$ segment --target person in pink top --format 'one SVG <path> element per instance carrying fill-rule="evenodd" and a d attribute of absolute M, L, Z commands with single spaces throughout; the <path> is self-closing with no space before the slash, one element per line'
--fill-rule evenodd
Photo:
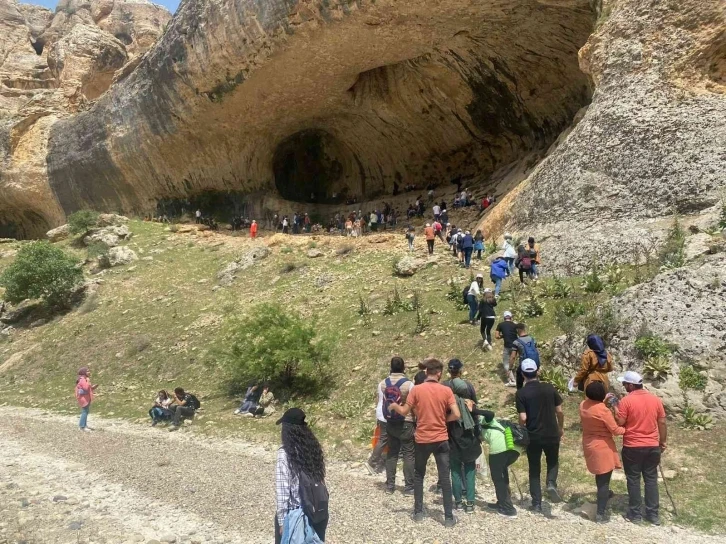
<path fill-rule="evenodd" d="M 81 413 L 79 423 L 79 427 L 81 431 L 88 431 L 92 430 L 87 426 L 87 420 L 93 398 L 93 393 L 97 386 L 90 383 L 90 371 L 88 367 L 82 367 L 78 372 L 78 376 L 75 388 L 75 396 L 81 409 Z"/>

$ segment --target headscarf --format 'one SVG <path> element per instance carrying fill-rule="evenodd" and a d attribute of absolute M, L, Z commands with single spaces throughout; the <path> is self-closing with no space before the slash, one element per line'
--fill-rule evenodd
<path fill-rule="evenodd" d="M 608 358 L 608 354 L 605 348 L 604 342 L 600 336 L 592 334 L 587 337 L 587 345 L 596 355 L 600 366 L 605 366 L 607 362 Z"/>
<path fill-rule="evenodd" d="M 89 370 L 88 367 L 83 367 L 78 370 L 78 374 L 79 378 L 81 376 L 87 377 L 88 375 Z"/>

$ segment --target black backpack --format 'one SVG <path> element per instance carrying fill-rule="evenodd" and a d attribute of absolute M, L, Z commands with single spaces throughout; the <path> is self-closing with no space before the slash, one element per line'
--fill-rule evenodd
<path fill-rule="evenodd" d="M 468 305 L 468 300 L 467 300 L 469 292 L 470 286 L 468 286 L 464 288 L 462 292 L 463 298 L 463 304 Z"/>
<path fill-rule="evenodd" d="M 195 410 L 199 410 L 201 408 L 201 404 L 197 397 L 193 394 L 189 394 L 190 400 L 191 401 L 190 406 L 191 407 Z"/>
<path fill-rule="evenodd" d="M 506 430 L 510 431 L 514 444 L 523 448 L 529 447 L 530 442 L 530 437 L 527 428 L 517 423 L 506 420 L 498 420 L 499 424 Z"/>
<path fill-rule="evenodd" d="M 329 516 L 328 510 L 329 494 L 324 482 L 316 482 L 305 473 L 300 471 L 299 478 L 300 505 L 309 522 L 314 525 L 328 520 Z"/>

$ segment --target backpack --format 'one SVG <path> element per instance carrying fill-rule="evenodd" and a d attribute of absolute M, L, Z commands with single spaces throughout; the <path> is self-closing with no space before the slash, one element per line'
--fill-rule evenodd
<path fill-rule="evenodd" d="M 523 256 L 520 260 L 520 264 L 519 265 L 520 269 L 525 270 L 531 270 L 532 264 L 532 260 L 531 256 L 528 254 Z"/>
<path fill-rule="evenodd" d="M 389 378 L 385 378 L 385 383 L 386 386 L 383 392 L 383 404 L 382 409 L 384 417 L 387 421 L 401 421 L 405 419 L 403 416 L 396 412 L 390 410 L 390 404 L 395 403 L 400 404 L 402 397 L 400 388 L 405 383 L 409 381 L 406 377 L 399 379 L 394 385 Z"/>
<path fill-rule="evenodd" d="M 469 292 L 470 286 L 468 286 L 464 288 L 462 292 L 463 298 L 463 304 L 468 305 L 468 300 L 467 300 Z"/>
<path fill-rule="evenodd" d="M 201 408 L 201 404 L 197 397 L 193 394 L 189 394 L 190 400 L 191 401 L 190 408 L 191 406 L 194 410 L 198 410 Z"/>
<path fill-rule="evenodd" d="M 523 347 L 524 354 L 520 356 L 520 362 L 526 359 L 532 359 L 536 364 L 539 369 L 540 363 L 540 359 L 538 351 L 534 339 L 532 339 L 528 342 L 523 342 L 520 337 L 517 340 Z"/>
<path fill-rule="evenodd" d="M 508 450 L 513 450 L 515 445 L 520 447 L 525 448 L 530 444 L 530 439 L 527 428 L 517 423 L 506 420 L 498 420 L 499 424 L 504 428 L 505 439 Z"/>
<path fill-rule="evenodd" d="M 329 493 L 324 482 L 316 482 L 305 473 L 300 471 L 299 478 L 299 486 L 300 504 L 303 511 L 310 523 L 314 525 L 326 521 L 329 517 L 328 509 Z"/>

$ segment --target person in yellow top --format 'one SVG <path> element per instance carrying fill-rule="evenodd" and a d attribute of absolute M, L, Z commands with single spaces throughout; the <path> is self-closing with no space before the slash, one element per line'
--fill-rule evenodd
<path fill-rule="evenodd" d="M 606 393 L 609 389 L 609 380 L 608 375 L 613 369 L 612 355 L 606 351 L 604 343 L 601 337 L 595 334 L 587 336 L 587 343 L 588 347 L 583 354 L 581 361 L 581 369 L 574 378 L 574 382 L 578 385 L 578 389 L 583 390 L 592 382 L 599 381 L 603 383 Z"/>

